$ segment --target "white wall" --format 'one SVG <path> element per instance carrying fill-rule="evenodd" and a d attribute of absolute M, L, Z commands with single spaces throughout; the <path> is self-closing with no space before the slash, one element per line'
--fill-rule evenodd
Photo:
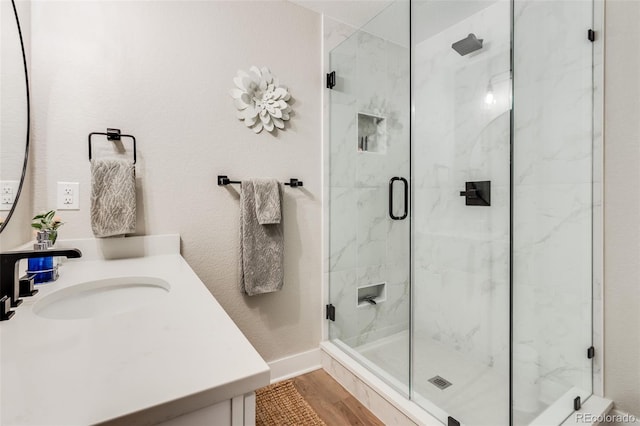
<path fill-rule="evenodd" d="M 635 1 L 617 0 L 607 0 L 606 5 L 605 71 L 605 197 L 604 201 L 605 229 L 604 333 L 605 351 L 604 381 L 605 396 L 613 400 L 617 409 L 628 412 L 640 417 L 640 194 L 637 188 L 640 184 L 640 96 L 640 51 L 638 47 L 640 36 L 640 3 Z"/>
<path fill-rule="evenodd" d="M 138 234 L 181 233 L 183 256 L 267 361 L 318 347 L 320 337 L 321 305 L 320 296 L 320 228 L 321 90 L 320 15 L 285 1 L 245 1 L 71 2 L 33 1 L 33 75 L 36 209 L 54 208 L 56 181 L 80 181 L 80 211 L 59 212 L 66 224 L 60 231 L 60 238 L 92 237 L 89 216 L 90 175 L 87 148 L 87 134 L 114 126 L 138 138 Z M 252 297 L 241 295 L 238 284 L 238 187 L 217 187 L 217 174 L 226 174 L 235 179 L 255 177 L 298 178 L 304 180 L 304 189 L 286 188 L 284 200 L 285 242 L 285 284 L 282 292 Z M 294 114 L 287 129 L 277 134 L 254 134 L 239 121 L 229 93 L 238 68 L 246 70 L 252 65 L 268 66 L 292 92 Z"/>

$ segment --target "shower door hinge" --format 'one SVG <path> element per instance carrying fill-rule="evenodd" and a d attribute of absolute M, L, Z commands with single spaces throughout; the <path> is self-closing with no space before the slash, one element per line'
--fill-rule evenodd
<path fill-rule="evenodd" d="M 575 411 L 577 411 L 581 409 L 581 399 L 579 396 L 575 398 L 573 402 L 573 407 Z"/>
<path fill-rule="evenodd" d="M 592 42 L 596 41 L 595 40 L 595 31 L 593 29 L 589 29 L 588 32 L 588 40 Z"/>
<path fill-rule="evenodd" d="M 594 358 L 595 354 L 595 348 L 592 346 L 587 349 L 587 355 L 588 359 L 590 359 Z"/>
<path fill-rule="evenodd" d="M 448 419 L 447 426 L 460 426 L 460 422 L 458 421 L 454 418 L 450 416 L 448 416 Z"/>
<path fill-rule="evenodd" d="M 326 307 L 326 319 L 333 321 L 335 321 L 335 307 L 331 304 L 327 304 Z"/>
<path fill-rule="evenodd" d="M 334 89 L 333 88 L 336 84 L 336 73 L 334 70 L 326 75 L 327 76 L 326 87 L 330 89 Z"/>

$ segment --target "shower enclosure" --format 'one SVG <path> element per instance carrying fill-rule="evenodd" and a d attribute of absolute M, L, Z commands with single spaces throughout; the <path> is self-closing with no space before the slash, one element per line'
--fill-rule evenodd
<path fill-rule="evenodd" d="M 594 123 L 593 29 L 594 4 L 590 1 L 397 0 L 331 50 L 328 57 L 328 214 L 329 340 L 445 424 L 496 425 L 560 424 L 592 394 L 592 256 L 595 131 Z"/>

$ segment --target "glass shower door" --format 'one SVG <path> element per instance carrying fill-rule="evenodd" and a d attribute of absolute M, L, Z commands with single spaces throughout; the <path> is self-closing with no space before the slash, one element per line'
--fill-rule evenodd
<path fill-rule="evenodd" d="M 329 301 L 335 312 L 334 321 L 329 321 L 329 337 L 337 345 L 396 389 L 408 396 L 409 370 L 410 248 L 409 201 L 409 88 L 409 49 L 391 37 L 395 27 L 386 25 L 387 9 L 370 23 L 374 28 L 361 28 L 330 52 L 329 58 L 333 87 L 329 92 L 330 147 L 329 160 Z"/>
<path fill-rule="evenodd" d="M 447 424 L 449 416 L 465 425 L 509 425 L 509 314 L 510 208 L 511 6 L 509 1 L 486 2 L 412 1 L 412 86 L 413 114 L 412 153 L 413 300 L 412 399 Z"/>
<path fill-rule="evenodd" d="M 592 362 L 588 351 L 592 341 L 592 211 L 593 123 L 593 44 L 587 35 L 593 24 L 593 1 L 542 1 L 516 0 L 514 4 L 514 77 L 513 234 L 513 425 L 559 424 L 573 412 L 576 398 L 583 403 L 592 393 Z M 535 28 L 536 37 L 530 36 Z"/>

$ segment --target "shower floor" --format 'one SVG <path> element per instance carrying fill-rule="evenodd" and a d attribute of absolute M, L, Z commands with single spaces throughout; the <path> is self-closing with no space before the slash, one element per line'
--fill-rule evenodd
<path fill-rule="evenodd" d="M 509 402 L 509 381 L 508 374 L 500 374 L 485 364 L 469 359 L 459 352 L 451 349 L 426 336 L 419 336 L 414 341 L 414 379 L 412 384 L 414 392 L 412 399 L 420 405 L 428 409 L 428 401 L 446 412 L 453 417 L 466 424 L 492 426 L 508 424 Z M 374 342 L 353 348 L 362 356 L 386 372 L 385 379 L 406 392 L 407 387 L 409 335 L 409 331 L 403 331 Z M 438 375 L 452 384 L 442 390 L 427 380 Z"/>

